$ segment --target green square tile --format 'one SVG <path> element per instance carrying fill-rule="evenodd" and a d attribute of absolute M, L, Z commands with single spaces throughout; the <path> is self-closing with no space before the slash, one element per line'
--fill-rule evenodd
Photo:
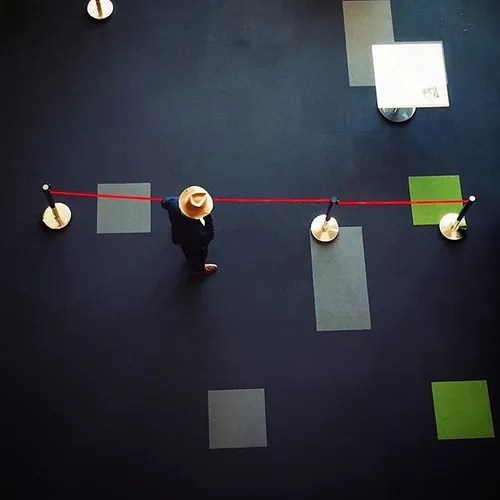
<path fill-rule="evenodd" d="M 419 176 L 409 177 L 410 200 L 437 200 L 462 199 L 462 194 L 459 175 L 451 176 Z M 413 220 L 413 225 L 438 225 L 441 217 L 447 213 L 458 213 L 464 205 L 458 204 L 411 205 Z"/>
<path fill-rule="evenodd" d="M 431 382 L 438 438 L 438 440 L 455 439 L 494 438 L 494 433 L 487 384 L 486 380 L 471 381 Z"/>

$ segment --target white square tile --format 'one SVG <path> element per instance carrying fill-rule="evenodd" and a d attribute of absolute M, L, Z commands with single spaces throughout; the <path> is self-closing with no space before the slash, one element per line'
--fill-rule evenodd
<path fill-rule="evenodd" d="M 444 53 L 442 42 L 403 42 L 405 43 L 382 44 L 373 45 L 372 50 L 377 99 L 378 108 L 415 107 L 448 107 L 449 103 Z"/>

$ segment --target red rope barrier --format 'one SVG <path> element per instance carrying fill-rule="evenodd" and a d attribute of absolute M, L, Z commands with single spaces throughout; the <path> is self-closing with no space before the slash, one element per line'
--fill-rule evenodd
<path fill-rule="evenodd" d="M 343 200 L 339 200 L 339 205 L 392 205 L 406 205 L 429 204 L 453 204 L 466 203 L 468 200 L 387 200 L 359 201 Z"/>
<path fill-rule="evenodd" d="M 402 205 L 425 204 L 463 204 L 468 200 L 367 200 L 339 200 L 338 204 L 346 206 L 365 205 Z M 213 202 L 224 203 L 329 203 L 331 198 L 241 198 L 215 197 Z M 163 197 L 154 197 L 135 195 L 110 194 L 67 191 L 51 190 L 52 195 L 65 196 L 130 200 L 153 201 L 161 201 Z"/>
<path fill-rule="evenodd" d="M 214 201 L 218 202 L 227 203 L 329 203 L 331 199 L 327 198 L 222 198 L 214 198 Z"/>
<path fill-rule="evenodd" d="M 98 198 L 131 200 L 152 201 L 160 201 L 164 198 L 160 197 L 154 197 L 135 195 L 108 194 L 97 193 L 79 192 L 68 191 L 50 190 L 53 195 L 65 196 L 82 197 Z"/>

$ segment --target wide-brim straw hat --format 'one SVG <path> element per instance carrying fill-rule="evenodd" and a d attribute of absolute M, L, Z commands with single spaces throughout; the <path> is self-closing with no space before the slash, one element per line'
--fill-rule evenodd
<path fill-rule="evenodd" d="M 213 200 L 209 193 L 203 188 L 199 186 L 190 186 L 183 191 L 179 196 L 179 207 L 182 213 L 189 218 L 200 219 L 211 213 L 214 205 Z"/>

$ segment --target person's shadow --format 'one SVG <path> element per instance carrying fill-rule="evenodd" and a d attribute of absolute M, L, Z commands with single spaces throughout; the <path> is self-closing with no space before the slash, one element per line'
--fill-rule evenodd
<path fill-rule="evenodd" d="M 137 313 L 142 317 L 143 324 L 149 324 L 151 328 L 160 327 L 169 333 L 184 334 L 198 328 L 209 312 L 209 305 L 207 299 L 208 290 L 206 284 L 212 277 L 191 271 L 188 263 L 179 262 L 175 267 L 167 270 L 161 274 L 156 282 L 150 289 L 145 297 L 139 298 L 136 309 Z"/>

